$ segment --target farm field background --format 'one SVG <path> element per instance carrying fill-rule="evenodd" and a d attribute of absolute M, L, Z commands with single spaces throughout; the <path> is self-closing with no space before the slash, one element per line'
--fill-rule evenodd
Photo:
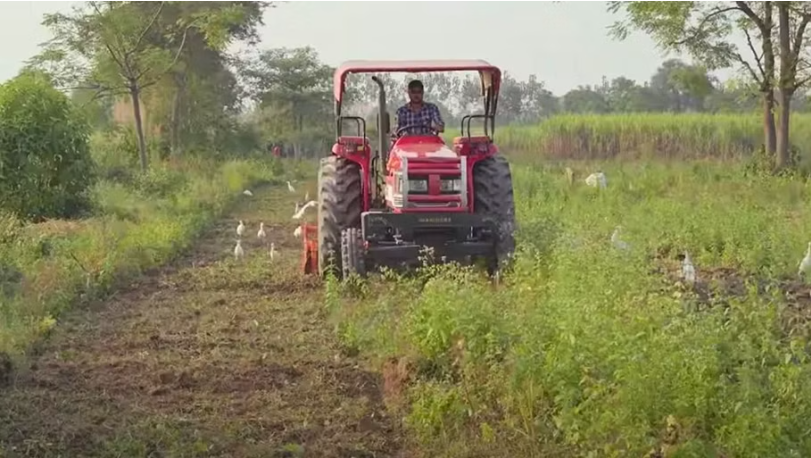
<path fill-rule="evenodd" d="M 811 217 L 806 210 L 811 191 L 803 179 L 743 176 L 750 142 L 756 142 L 757 119 L 744 116 L 563 116 L 532 127 L 505 126 L 496 131 L 502 150 L 511 158 L 519 224 L 519 253 L 515 270 L 495 288 L 477 272 L 449 267 L 431 267 L 412 278 L 373 279 L 366 283 L 326 284 L 324 296 L 317 292 L 306 299 L 327 307 L 344 355 L 359 356 L 383 378 L 382 390 L 390 411 L 403 416 L 410 439 L 424 456 L 538 456 L 637 455 L 656 448 L 693 456 L 803 456 L 811 451 L 804 420 L 811 412 L 811 369 L 807 354 L 807 321 L 811 290 L 795 276 L 811 232 Z M 4 299 L 1 350 L 16 361 L 46 335 L 59 331 L 60 313 L 90 291 L 111 289 L 115 278 L 126 280 L 144 269 L 169 261 L 234 199 L 247 199 L 239 192 L 259 180 L 280 184 L 286 177 L 312 184 L 317 165 L 312 161 L 254 159 L 218 164 L 165 165 L 130 185 L 103 180 L 92 195 L 105 216 L 77 224 L 53 221 L 30 226 L 3 245 L 3 259 L 20 269 L 26 285 Z M 690 252 L 699 280 L 694 290 L 679 283 L 680 253 Z M 609 177 L 606 190 L 586 187 L 582 179 L 598 167 Z M 614 250 L 609 238 L 618 224 L 631 251 Z M 702 152 L 693 159 L 678 160 L 687 143 Z M 673 151 L 644 149 L 651 144 L 680 145 Z M 575 170 L 575 182 L 566 180 L 565 165 Z M 589 147 L 563 149 L 575 140 Z M 228 245 L 216 257 L 231 257 Z M 287 256 L 296 256 L 294 243 Z"/>
<path fill-rule="evenodd" d="M 495 289 L 472 272 L 431 267 L 415 278 L 345 287 L 346 298 L 332 302 L 346 346 L 376 353 L 394 386 L 409 375 L 407 422 L 434 453 L 452 456 L 639 456 L 651 450 L 665 450 L 666 456 L 803 456 L 811 452 L 802 418 L 809 413 L 808 317 L 811 289 L 797 278 L 797 267 L 809 242 L 808 185 L 800 180 L 746 177 L 740 162 L 639 160 L 635 161 L 568 162 L 579 178 L 570 186 L 562 165 L 522 164 L 519 158 L 513 165 L 520 253 L 515 271 Z M 685 251 L 693 258 L 699 280 L 693 289 L 680 281 L 681 257 Z M 585 186 L 582 179 L 598 167 L 606 173 L 609 187 L 602 191 Z M 621 239 L 632 246 L 629 252 L 618 251 L 609 240 L 615 226 L 622 225 Z M 505 128 L 502 135 L 532 151 L 531 142 L 512 136 L 523 129 Z M 552 144 L 564 140 L 541 126 L 535 136 Z M 580 124 L 611 125 L 618 119 L 589 117 Z M 652 137 L 666 137 L 676 130 L 642 129 Z M 626 129 L 659 123 L 655 116 Z"/>
<path fill-rule="evenodd" d="M 648 62 L 642 75 L 621 59 L 638 54 L 627 47 L 598 69 L 596 38 L 572 53 L 588 70 L 541 56 L 551 39 L 516 39 L 488 57 L 481 33 L 466 40 L 500 68 L 498 84 L 495 70 L 480 63 L 433 63 L 434 72 L 370 75 L 340 75 L 336 51 L 300 45 L 318 41 L 312 27 L 338 45 L 341 61 L 373 54 L 369 37 L 315 26 L 315 17 L 296 2 L 94 2 L 36 18 L 51 36 L 0 85 L 0 458 L 115 457 L 342 458 L 811 457 L 810 285 L 800 266 L 811 263 L 811 147 L 810 80 L 802 33 L 785 44 L 786 28 L 807 31 L 811 10 L 801 2 L 711 4 L 698 2 L 609 2 L 605 38 L 622 42 L 626 31 L 642 31 L 665 51 L 686 46 L 693 55 Z M 473 268 L 437 264 L 403 275 L 386 272 L 344 281 L 302 274 L 301 222 L 315 223 L 316 211 L 292 216 L 307 201 L 317 198 L 319 158 L 329 155 L 336 135 L 336 109 L 354 119 L 376 145 L 376 120 L 383 92 L 392 122 L 397 108 L 418 95 L 410 81 L 417 78 L 445 121 L 448 142 L 465 116 L 498 106 L 495 141 L 511 164 L 518 227 L 518 249 L 513 268 L 493 279 Z M 716 32 L 749 31 L 757 69 L 729 61 L 735 46 L 717 33 L 698 33 L 707 24 Z M 586 176 L 600 170 L 608 177 L 605 189 L 586 186 Z M 318 7 L 333 27 L 342 13 L 357 19 L 349 2 L 333 15 Z M 763 109 L 780 118 L 764 142 Z M 689 283 L 679 273 L 688 254 L 698 279 Z M 472 25 L 465 7 L 446 28 Z M 511 25 L 506 7 L 485 18 Z M 552 27 L 520 28 L 527 33 L 552 31 Z M 568 11 L 580 25 L 586 12 Z M 417 15 L 412 4 L 399 17 Z M 535 17 L 515 9 L 514 19 Z M 468 75 L 440 70 L 464 67 Z"/>

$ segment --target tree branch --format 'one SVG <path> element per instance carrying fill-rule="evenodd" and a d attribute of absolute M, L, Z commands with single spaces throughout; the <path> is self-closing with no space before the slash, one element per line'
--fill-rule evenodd
<path fill-rule="evenodd" d="M 765 79 L 766 73 L 761 62 L 761 57 L 755 49 L 749 32 L 745 27 L 743 30 L 747 40 L 747 44 L 755 59 L 758 68 L 761 74 Z"/>
<path fill-rule="evenodd" d="M 740 64 L 750 73 L 750 75 L 757 84 L 762 85 L 762 84 L 766 77 L 765 72 L 763 74 L 763 79 L 760 78 L 748 62 L 742 58 L 742 56 L 738 53 L 730 53 L 730 57 L 734 58 Z"/>
<path fill-rule="evenodd" d="M 157 20 L 161 13 L 165 4 L 166 3 L 162 1 L 151 19 L 136 41 L 134 47 L 126 54 L 128 55 L 134 52 L 139 49 L 141 44 L 147 33 L 150 30 Z"/>
<path fill-rule="evenodd" d="M 102 38 L 102 43 L 103 41 L 105 47 L 108 51 L 111 57 L 120 68 L 125 68 L 124 63 L 119 59 L 114 51 L 107 41 Z M 96 2 L 89 2 L 95 11 L 100 19 L 103 15 Z"/>
<path fill-rule="evenodd" d="M 800 80 L 796 80 L 792 87 L 792 93 L 798 89 L 804 86 L 810 82 L 811 82 L 811 75 L 810 75 Z"/>
<path fill-rule="evenodd" d="M 766 34 L 766 25 L 764 21 L 750 8 L 747 2 L 741 1 L 735 1 L 737 6 L 749 19 L 753 21 L 765 37 Z"/>
<path fill-rule="evenodd" d="M 717 9 L 707 14 L 699 23 L 695 29 L 695 33 L 691 36 L 673 43 L 674 46 L 681 46 L 691 41 L 697 37 L 702 30 L 705 24 L 711 19 L 716 16 L 732 11 L 741 10 L 736 6 L 734 7 L 730 7 Z"/>
<path fill-rule="evenodd" d="M 147 83 L 141 84 L 140 87 L 143 88 L 150 86 L 154 84 L 159 80 L 161 76 L 169 72 L 171 68 L 175 66 L 184 48 L 188 33 L 191 28 L 194 24 L 194 21 L 185 27 L 180 45 L 179 46 L 172 61 L 163 71 L 159 73 L 159 76 L 152 81 Z M 136 80 L 141 78 L 148 70 L 148 68 L 137 75 Z"/>

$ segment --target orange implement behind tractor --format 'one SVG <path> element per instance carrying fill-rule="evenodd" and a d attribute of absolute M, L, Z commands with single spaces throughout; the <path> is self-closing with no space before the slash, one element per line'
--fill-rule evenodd
<path fill-rule="evenodd" d="M 306 274 L 314 274 L 318 272 L 318 242 L 317 238 L 318 232 L 316 225 L 302 223 L 301 227 L 302 229 L 303 250 L 302 255 L 302 271 Z"/>

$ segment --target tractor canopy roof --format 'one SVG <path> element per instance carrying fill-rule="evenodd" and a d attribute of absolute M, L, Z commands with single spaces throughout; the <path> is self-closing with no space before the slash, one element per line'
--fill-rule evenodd
<path fill-rule="evenodd" d="M 492 88 L 493 99 L 497 98 L 501 77 L 501 72 L 499 68 L 483 60 L 404 60 L 400 61 L 390 60 L 355 60 L 345 62 L 338 67 L 334 74 L 334 100 L 340 104 L 345 88 L 346 75 L 352 73 L 392 73 L 397 72 L 406 73 L 440 72 L 463 71 L 477 71 L 481 79 L 481 86 L 483 96 L 487 88 Z"/>

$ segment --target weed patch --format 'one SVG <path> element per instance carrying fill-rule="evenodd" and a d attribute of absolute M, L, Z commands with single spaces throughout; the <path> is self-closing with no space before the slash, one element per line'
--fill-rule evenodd
<path fill-rule="evenodd" d="M 362 295 L 341 291 L 331 300 L 342 338 L 361 351 L 377 356 L 388 384 L 408 425 L 430 456 L 641 456 L 648 453 L 670 456 L 803 456 L 811 453 L 811 443 L 802 425 L 811 411 L 811 382 L 804 300 L 811 290 L 795 277 L 811 228 L 811 216 L 804 209 L 810 192 L 806 182 L 786 177 L 744 177 L 744 167 L 697 164 L 670 165 L 647 163 L 572 164 L 579 178 L 572 186 L 561 167 L 513 167 L 519 225 L 519 250 L 514 271 L 496 287 L 472 269 L 449 266 L 426 268 L 411 276 L 388 275 L 351 287 L 372 292 Z M 679 275 L 683 254 L 689 251 L 699 278 L 694 286 L 684 284 Z M 600 191 L 582 183 L 592 168 L 604 167 L 609 187 Z M 630 250 L 617 249 L 609 239 L 618 224 Z"/>
<path fill-rule="evenodd" d="M 0 247 L 0 328 L 0 353 L 17 358 L 23 356 L 34 342 L 48 333 L 56 324 L 61 313 L 77 300 L 89 300 L 108 293 L 116 284 L 169 261 L 188 247 L 206 225 L 221 214 L 234 199 L 244 199 L 242 191 L 252 185 L 275 178 L 263 163 L 236 160 L 219 164 L 203 162 L 158 164 L 147 174 L 139 175 L 130 183 L 102 180 L 92 190 L 94 215 L 86 219 L 69 221 L 53 220 L 24 226 L 9 216 L 1 218 L 3 243 Z"/>

